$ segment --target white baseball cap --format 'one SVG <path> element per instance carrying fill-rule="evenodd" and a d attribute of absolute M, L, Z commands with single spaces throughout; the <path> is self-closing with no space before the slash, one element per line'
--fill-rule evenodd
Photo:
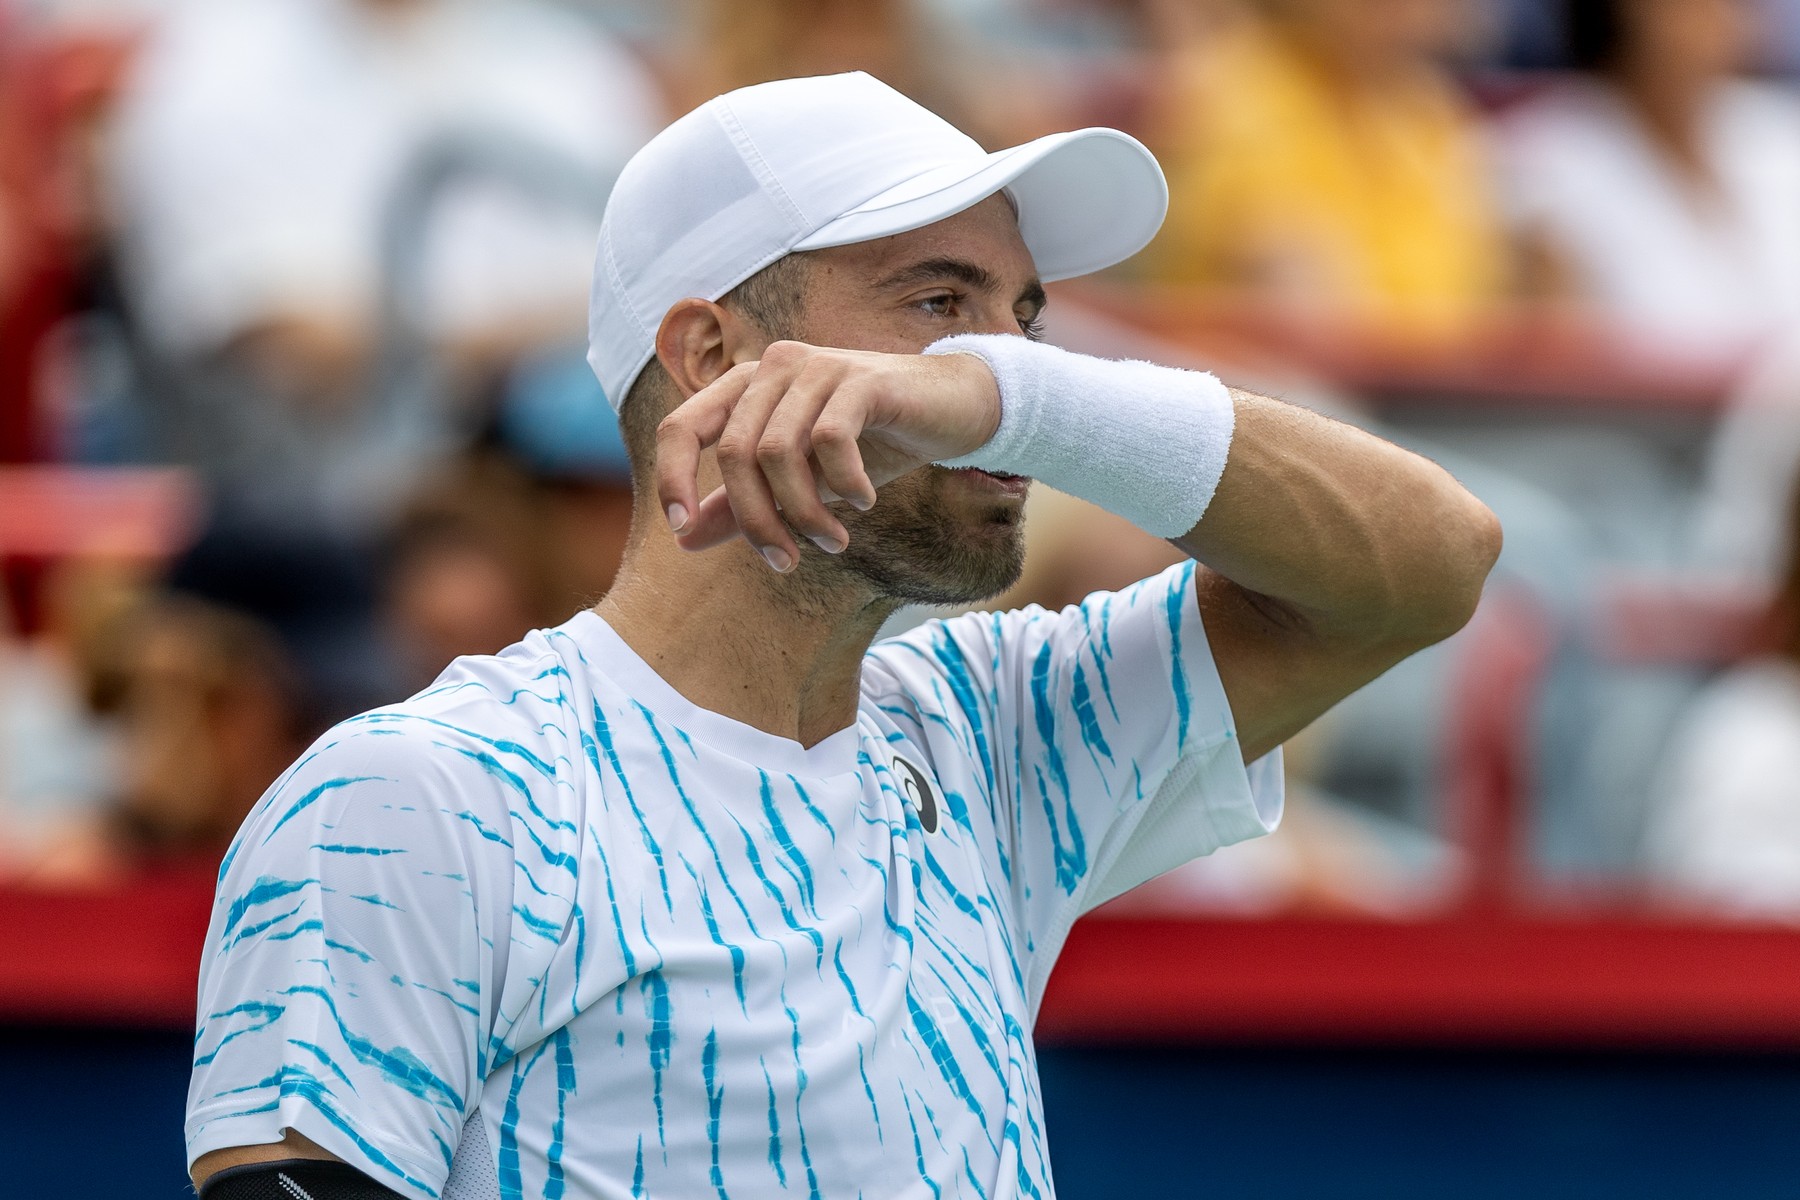
<path fill-rule="evenodd" d="M 940 117 L 863 72 L 765 82 L 716 97 L 665 128 L 626 164 L 608 201 L 601 227 L 591 294 L 589 361 L 615 411 L 653 353 L 656 332 L 669 307 L 690 296 L 713 301 L 787 253 L 872 240 L 933 224 L 1007 188 L 1016 204 L 1021 235 L 1045 281 L 1083 275 L 1125 259 L 1149 243 L 1167 209 L 1167 186 L 1154 156 L 1139 141 L 1115 129 L 1093 128 L 1055 134 L 991 154 Z"/>

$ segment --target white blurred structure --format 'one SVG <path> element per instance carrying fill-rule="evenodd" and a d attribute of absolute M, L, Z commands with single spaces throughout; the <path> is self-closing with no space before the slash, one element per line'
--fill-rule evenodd
<path fill-rule="evenodd" d="M 116 182 L 130 275 L 152 336 L 176 352 L 205 352 L 264 322 L 298 318 L 366 329 L 376 303 L 385 208 L 421 145 L 446 130 L 519 137 L 605 174 L 613 171 L 662 124 L 661 101 L 641 65 L 578 17 L 523 0 L 186 0 L 154 31 L 123 102 L 118 131 Z M 562 302 L 580 308 L 591 266 L 593 230 L 584 220 L 549 220 L 488 189 L 447 202 L 435 224 L 427 288 L 432 326 L 454 335 Z"/>
<path fill-rule="evenodd" d="M 1788 566 L 1789 524 L 1800 479 L 1800 322 L 1778 334 L 1773 348 L 1744 376 L 1713 436 L 1693 536 L 1693 560 L 1703 566 L 1767 582 Z"/>
<path fill-rule="evenodd" d="M 1800 667 L 1787 659 L 1770 659 L 1737 668 L 1711 683 L 1676 730 L 1660 777 L 1661 791 L 1648 834 L 1648 862 L 1658 890 L 1667 898 L 1729 917 L 1800 920 Z"/>
<path fill-rule="evenodd" d="M 1547 239 L 1567 262 L 1586 301 L 1628 333 L 1666 352 L 1706 354 L 1742 350 L 1800 314 L 1800 100 L 1781 89 L 1757 82 L 1723 82 L 1708 102 L 1700 133 L 1709 185 L 1685 176 L 1612 85 L 1576 81 L 1559 85 L 1505 122 L 1501 139 L 1508 197 L 1516 224 Z"/>

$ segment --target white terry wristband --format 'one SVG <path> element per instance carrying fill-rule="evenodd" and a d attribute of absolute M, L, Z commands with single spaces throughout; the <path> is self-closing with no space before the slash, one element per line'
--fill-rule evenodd
<path fill-rule="evenodd" d="M 1213 375 L 1140 361 L 1099 359 L 1011 335 L 957 334 L 930 345 L 925 354 L 972 353 L 987 362 L 999 385 L 1002 417 L 995 435 L 976 451 L 939 464 L 948 467 L 973 467 L 1027 476 L 1112 511 L 1158 537 L 1176 537 L 1189 531 L 1206 511 L 1223 472 L 1234 427 L 1234 410 L 1228 389 Z"/>

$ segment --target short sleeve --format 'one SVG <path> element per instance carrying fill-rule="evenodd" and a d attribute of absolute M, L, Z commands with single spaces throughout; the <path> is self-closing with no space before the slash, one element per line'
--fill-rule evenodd
<path fill-rule="evenodd" d="M 1069 928 L 1080 914 L 1148 879 L 1217 848 L 1269 832 L 1279 820 L 1283 794 L 1279 751 L 1245 767 L 1232 717 L 1203 629 L 1194 592 L 1195 565 L 1190 561 L 1117 593 L 1098 593 L 1056 614 L 1037 608 L 935 621 L 876 647 L 877 659 L 919 707 L 943 709 L 925 714 L 923 724 L 958 728 L 934 753 L 972 753 L 1006 858 L 1011 892 L 1023 928 L 1022 961 L 1034 1006 Z"/>
<path fill-rule="evenodd" d="M 329 734 L 259 801 L 225 859 L 203 957 L 195 1054 L 186 1119 L 189 1160 L 220 1148 L 277 1142 L 286 1130 L 297 1131 L 387 1186 L 410 1196 L 439 1195 L 465 1121 L 474 1110 L 498 1043 L 495 1034 L 514 915 L 507 767 L 482 747 L 416 721 L 399 722 L 361 718 Z"/>

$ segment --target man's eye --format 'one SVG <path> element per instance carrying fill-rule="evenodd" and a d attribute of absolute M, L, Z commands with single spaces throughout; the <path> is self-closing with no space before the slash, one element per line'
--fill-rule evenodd
<path fill-rule="evenodd" d="M 1044 328 L 1041 318 L 1037 316 L 1019 318 L 1019 324 L 1021 331 L 1026 338 L 1033 341 L 1042 340 Z"/>
<path fill-rule="evenodd" d="M 954 294 L 943 294 L 925 298 L 918 303 L 929 313 L 935 316 L 948 316 L 952 315 L 960 298 Z"/>

